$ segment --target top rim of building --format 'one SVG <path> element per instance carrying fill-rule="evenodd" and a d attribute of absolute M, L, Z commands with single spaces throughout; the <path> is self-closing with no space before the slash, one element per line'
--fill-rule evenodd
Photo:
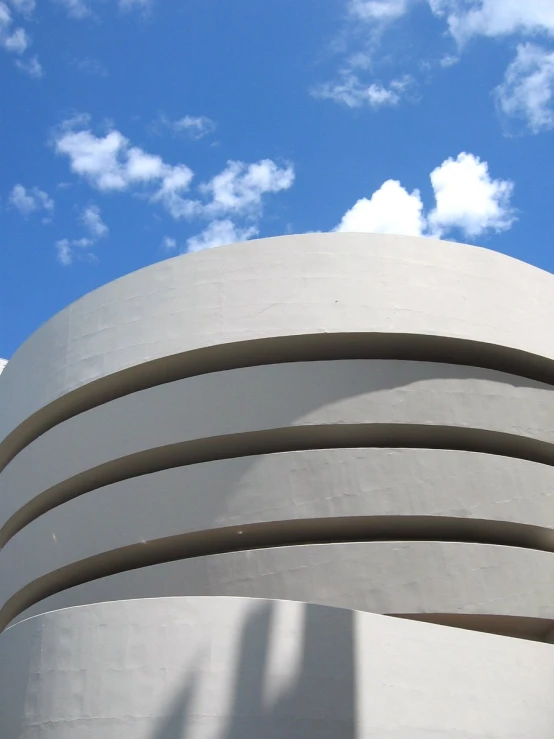
<path fill-rule="evenodd" d="M 252 240 L 158 262 L 114 280 L 85 295 L 48 320 L 24 342 L 11 358 L 0 379 L 0 402 L 5 409 L 0 420 L 0 469 L 32 440 L 56 423 L 111 398 L 184 376 L 249 365 L 336 358 L 411 358 L 485 366 L 554 384 L 554 336 L 550 328 L 554 307 L 554 274 L 490 249 L 421 237 L 352 233 L 314 233 Z"/>

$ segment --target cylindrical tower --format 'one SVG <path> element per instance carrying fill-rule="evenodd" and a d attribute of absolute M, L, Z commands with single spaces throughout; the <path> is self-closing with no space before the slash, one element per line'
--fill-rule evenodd
<path fill-rule="evenodd" d="M 553 734 L 554 618 L 554 275 L 488 250 L 422 238 L 334 233 L 264 239 L 170 259 L 101 287 L 55 316 L 21 346 L 0 377 L 0 733 L 1 739 L 320 739 L 434 739 L 438 737 L 551 739 Z"/>

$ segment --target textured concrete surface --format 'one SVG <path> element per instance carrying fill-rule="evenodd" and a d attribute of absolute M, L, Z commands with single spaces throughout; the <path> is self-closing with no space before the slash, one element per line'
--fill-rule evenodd
<path fill-rule="evenodd" d="M 401 542 L 357 542 L 256 549 L 188 559 L 143 567 L 96 580 L 55 594 L 22 613 L 22 618 L 60 608 L 127 598 L 197 595 L 232 596 L 295 600 L 386 614 L 484 614 L 549 619 L 554 619 L 554 554 L 521 548 L 468 543 L 405 541 Z M 148 545 L 142 551 L 148 558 Z"/>
<path fill-rule="evenodd" d="M 550 739 L 554 733 L 554 650 L 552 646 L 345 610 L 298 603 L 243 599 L 181 598 L 110 603 L 58 611 L 17 624 L 0 638 L 0 665 L 11 665 L 9 679 L 2 682 L 0 732 L 3 739 L 37 739 L 48 736 L 63 739 L 275 739 L 443 739 Z"/>
<path fill-rule="evenodd" d="M 0 739 L 372 739 L 551 739 L 554 734 L 554 605 L 554 332 L 554 276 L 491 251 L 426 239 L 360 234 L 312 234 L 251 242 L 162 262 L 97 290 L 55 316 L 19 349 L 0 378 L 0 629 L 17 620 L 0 635 Z"/>
<path fill-rule="evenodd" d="M 111 393 L 118 384 L 117 373 L 137 366 L 143 373 L 144 363 L 181 354 L 185 364 L 196 350 L 271 337 L 343 334 L 407 334 L 455 338 L 515 349 L 554 360 L 554 337 L 550 328 L 554 309 L 552 275 L 496 252 L 463 245 L 419 238 L 364 234 L 308 234 L 255 241 L 160 262 L 100 288 L 55 316 L 28 340 L 9 361 L 0 386 L 0 439 L 4 438 L 22 422 L 68 392 L 112 375 Z M 231 356 L 221 356 L 220 367 L 236 359 L 234 349 Z"/>
<path fill-rule="evenodd" d="M 310 520 L 304 531 L 297 525 L 290 535 L 308 539 L 317 533 L 318 521 L 336 521 L 340 536 L 356 536 L 381 522 L 390 537 L 406 535 L 407 522 L 397 523 L 401 515 L 414 523 L 407 529 L 414 538 L 426 534 L 429 523 L 420 516 L 432 516 L 436 537 L 462 535 L 491 540 L 499 536 L 509 536 L 513 542 L 537 548 L 554 546 L 554 467 L 494 455 L 431 449 L 337 449 L 287 453 L 218 461 L 158 472 L 101 488 L 55 508 L 33 521 L 7 543 L 0 558 L 0 604 L 37 578 L 82 559 L 127 546 L 186 533 L 203 531 L 206 548 L 213 542 L 212 529 L 279 521 L 285 524 Z M 496 521 L 519 524 L 499 531 Z M 465 526 L 460 535 L 449 531 L 459 523 Z M 361 525 L 361 517 L 378 517 Z M 119 558 L 116 550 L 110 558 L 110 565 Z"/>
<path fill-rule="evenodd" d="M 430 446 L 453 443 L 441 436 L 433 441 L 425 438 L 425 427 L 435 426 L 493 431 L 524 437 L 508 448 L 499 440 L 500 452 L 510 456 L 526 455 L 525 438 L 549 443 L 545 451 L 549 462 L 554 465 L 554 393 L 551 386 L 490 370 L 437 363 L 376 360 L 342 361 L 282 364 L 234 370 L 185 379 L 128 395 L 79 415 L 49 430 L 21 452 L 0 474 L 3 496 L 0 525 L 35 497 L 67 480 L 126 457 L 175 444 L 203 440 L 193 449 L 200 457 L 227 456 L 220 438 L 241 434 L 251 434 L 292 427 L 305 429 L 301 441 L 294 441 L 304 447 L 345 445 L 334 440 L 349 425 L 389 424 L 418 425 L 423 431 L 415 431 L 414 445 Z M 139 456 L 120 463 L 124 473 L 109 473 L 126 477 L 148 470 Z M 367 446 L 382 443 L 387 438 L 384 431 L 368 429 Z M 281 451 L 285 442 L 259 437 L 271 451 Z M 257 437 L 247 437 L 238 452 L 250 454 Z M 325 432 L 318 442 L 310 429 L 318 426 L 339 428 Z M 93 473 L 89 475 L 93 487 L 113 481 Z M 66 485 L 65 497 L 71 497 L 71 489 L 86 485 L 85 478 Z M 185 463 L 187 449 L 179 450 L 177 464 Z M 161 455 L 158 451 L 151 464 L 160 464 Z M 477 450 L 489 451 L 480 441 Z"/>

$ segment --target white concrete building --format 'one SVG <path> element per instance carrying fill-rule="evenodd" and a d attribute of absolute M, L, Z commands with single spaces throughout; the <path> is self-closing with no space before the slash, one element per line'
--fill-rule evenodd
<path fill-rule="evenodd" d="M 552 739 L 554 731 L 554 573 L 554 275 L 489 250 L 420 238 L 338 233 L 271 238 L 188 255 L 159 263 L 100 288 L 59 313 L 27 340 L 7 364 L 0 381 L 0 739 Z"/>

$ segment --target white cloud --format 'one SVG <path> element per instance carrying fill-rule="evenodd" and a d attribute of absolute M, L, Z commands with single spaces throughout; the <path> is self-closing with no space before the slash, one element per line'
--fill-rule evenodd
<path fill-rule="evenodd" d="M 257 224 L 262 214 L 262 203 L 264 195 L 289 189 L 294 181 L 294 169 L 290 163 L 281 167 L 271 160 L 266 159 L 250 164 L 238 161 L 229 161 L 225 169 L 208 181 L 199 186 L 200 193 L 206 197 L 205 201 L 184 198 L 177 189 L 172 191 L 170 180 L 154 195 L 153 200 L 161 200 L 172 217 L 178 219 L 208 218 L 215 220 L 200 236 L 195 238 L 194 244 L 203 243 L 205 239 L 219 241 L 221 234 L 230 234 L 230 221 L 225 217 L 231 215 L 236 218 L 247 219 L 249 224 L 241 228 L 233 226 L 243 239 L 250 238 L 246 234 L 257 234 Z M 231 241 L 236 240 L 230 236 L 224 236 Z M 180 186 L 177 178 L 176 186 Z"/>
<path fill-rule="evenodd" d="M 449 36 L 457 43 L 459 53 L 470 38 L 479 36 L 492 38 L 509 36 L 554 38 L 554 0 L 344 0 L 346 22 L 335 42 L 340 61 L 336 72 L 329 81 L 312 88 L 311 93 L 314 97 L 333 101 L 351 108 L 369 107 L 374 110 L 398 105 L 412 97 L 409 93 L 417 82 L 412 75 L 414 68 L 422 74 L 431 70 L 449 67 L 460 59 L 452 53 L 453 48 L 443 47 L 438 59 L 411 59 L 409 46 L 404 45 L 398 55 L 394 79 L 387 83 L 379 80 L 381 70 L 390 69 L 399 42 L 398 34 L 390 36 L 393 45 L 384 52 L 385 34 L 398 25 L 414 8 L 427 6 L 435 17 L 443 24 Z M 534 71 L 526 75 L 525 84 L 520 85 L 513 100 L 509 94 L 500 97 L 501 107 L 521 111 L 526 107 L 531 130 L 536 131 L 551 125 L 543 122 L 545 109 L 542 99 L 550 97 L 552 88 L 549 58 L 543 57 Z M 510 66 L 507 74 L 512 76 L 496 94 L 501 94 L 506 87 L 518 85 L 518 81 L 525 72 L 522 59 L 518 59 L 516 64 Z M 533 113 L 522 99 L 531 100 L 530 106 L 538 109 L 538 116 Z M 550 113 L 547 105 L 546 122 Z"/>
<path fill-rule="evenodd" d="M 108 227 L 102 219 L 99 207 L 95 205 L 89 205 L 84 210 L 81 216 L 81 221 L 92 237 L 96 239 L 101 238 L 107 235 L 109 231 Z"/>
<path fill-rule="evenodd" d="M 163 177 L 161 185 L 157 192 L 151 197 L 152 201 L 160 201 L 174 219 L 194 217 L 195 212 L 195 206 L 193 202 L 184 198 L 181 194 L 188 190 L 194 173 L 185 165 L 177 165 L 169 169 Z"/>
<path fill-rule="evenodd" d="M 258 234 L 258 230 L 256 226 L 251 226 L 243 228 L 238 228 L 230 219 L 214 220 L 206 229 L 199 234 L 187 240 L 187 252 L 195 252 L 223 245 L 247 240 Z"/>
<path fill-rule="evenodd" d="M 40 79 L 45 75 L 44 70 L 38 59 L 36 55 L 27 59 L 17 60 L 16 62 L 16 66 L 31 77 L 36 79 Z"/>
<path fill-rule="evenodd" d="M 324 84 L 312 91 L 313 96 L 322 99 L 329 99 L 352 108 L 360 107 L 367 105 L 374 109 L 398 105 L 412 81 L 408 75 L 391 81 L 387 88 L 380 83 L 374 82 L 368 85 L 363 83 L 358 75 L 350 71 L 344 71 L 336 81 Z"/>
<path fill-rule="evenodd" d="M 79 71 L 92 76 L 104 77 L 108 77 L 108 69 L 101 61 L 91 56 L 89 56 L 79 59 L 74 59 L 72 63 Z"/>
<path fill-rule="evenodd" d="M 501 36 L 519 33 L 524 34 L 544 33 L 554 35 L 554 2 L 550 0 L 429 0 L 430 7 L 437 16 L 445 18 L 451 33 L 458 42 L 462 43 L 473 36 Z"/>
<path fill-rule="evenodd" d="M 8 361 L 4 359 L 0 359 L 0 376 L 8 363 Z"/>
<path fill-rule="evenodd" d="M 88 118 L 81 116 L 62 125 L 55 134 L 54 145 L 57 152 L 68 157 L 72 171 L 86 179 L 92 186 L 101 191 L 124 191 L 139 186 L 150 186 L 150 199 L 154 202 L 161 202 L 174 218 L 215 217 L 228 213 L 255 214 L 260 210 L 263 195 L 289 189 L 294 182 L 294 169 L 289 163 L 282 167 L 268 159 L 250 164 L 238 161 L 229 161 L 225 169 L 209 181 L 199 186 L 200 193 L 208 197 L 208 202 L 183 198 L 183 193 L 189 189 L 194 173 L 185 164 L 169 165 L 156 155 L 152 155 L 137 147 L 131 146 L 129 140 L 117 130 L 112 130 L 103 136 L 97 137 L 88 127 Z"/>
<path fill-rule="evenodd" d="M 9 52 L 14 53 L 19 55 L 25 52 L 30 43 L 30 39 L 26 32 L 23 28 L 13 28 L 13 19 L 10 9 L 5 2 L 0 1 L 0 47 Z"/>
<path fill-rule="evenodd" d="M 160 122 L 171 129 L 176 133 L 183 133 L 196 141 L 214 132 L 216 128 L 215 122 L 211 119 L 205 116 L 193 116 L 187 115 L 179 119 L 172 121 L 163 116 L 160 118 Z"/>
<path fill-rule="evenodd" d="M 127 140 L 117 131 L 112 131 L 102 138 L 98 138 L 88 130 L 82 130 L 76 131 L 70 130 L 63 133 L 55 142 L 56 151 L 69 157 L 71 169 L 76 173 L 85 177 L 99 190 L 124 189 L 129 185 L 129 178 L 126 173 L 126 168 L 119 160 L 120 155 L 128 146 Z"/>
<path fill-rule="evenodd" d="M 11 9 L 4 0 L 0 0 L 0 47 L 6 51 L 21 57 L 27 50 L 31 43 L 31 40 L 25 29 L 21 27 L 14 28 L 14 22 Z M 44 75 L 44 71 L 36 56 L 26 59 L 25 58 L 16 60 L 16 66 L 30 76 L 38 79 Z M 11 0 L 12 7 L 18 12 L 26 16 L 31 15 L 35 7 L 35 0 Z"/>
<path fill-rule="evenodd" d="M 261 217 L 263 195 L 289 189 L 294 181 L 294 169 L 290 163 L 281 168 L 274 161 L 266 159 L 250 164 L 238 161 L 229 161 L 225 169 L 208 181 L 199 185 L 199 192 L 206 197 L 206 202 L 196 199 L 184 198 L 181 193 L 189 184 L 192 173 L 185 167 L 182 172 L 175 166 L 172 177 L 166 177 L 161 187 L 152 197 L 152 201 L 161 201 L 174 219 L 219 218 L 229 214 L 253 219 Z"/>
<path fill-rule="evenodd" d="M 96 0 L 56 0 L 57 3 L 64 6 L 69 16 L 79 20 L 93 15 L 93 7 L 96 3 Z M 120 10 L 127 11 L 135 8 L 145 10 L 150 6 L 151 0 L 118 0 L 117 4 Z"/>
<path fill-rule="evenodd" d="M 88 117 L 82 116 L 66 122 L 55 132 L 53 144 L 58 153 L 67 157 L 72 171 L 87 180 L 92 187 L 104 192 L 140 191 L 153 203 L 159 202 L 174 219 L 205 219 L 211 221 L 205 230 L 190 241 L 189 249 L 200 249 L 226 242 L 246 239 L 257 233 L 263 210 L 264 195 L 285 191 L 292 186 L 295 176 L 292 163 L 280 165 L 268 158 L 256 162 L 228 161 L 224 169 L 209 180 L 199 185 L 197 197 L 184 196 L 190 187 L 194 172 L 185 164 L 169 165 L 158 156 L 150 154 L 131 144 L 123 134 L 113 128 L 103 136 L 97 136 L 90 130 Z M 57 244 L 59 259 L 65 264 L 71 263 L 76 243 L 64 238 Z M 99 231 L 101 219 L 97 223 L 90 205 L 88 216 L 82 220 L 96 238 L 101 235 Z M 166 249 L 175 248 L 175 240 L 166 238 L 163 243 Z"/>
<path fill-rule="evenodd" d="M 151 4 L 151 0 L 119 0 L 119 7 L 123 10 L 130 10 L 134 8 L 143 9 L 147 9 Z"/>
<path fill-rule="evenodd" d="M 385 84 L 379 80 L 377 72 L 381 54 L 377 53 L 381 47 L 383 34 L 396 21 L 406 14 L 410 8 L 423 0 L 346 0 L 346 25 L 340 44 L 342 48 L 340 67 L 330 81 L 313 87 L 310 94 L 317 98 L 332 101 L 350 108 L 358 108 L 367 106 L 375 110 L 385 107 L 397 106 L 403 99 L 407 98 L 414 81 L 410 74 L 398 74 Z"/>
<path fill-rule="evenodd" d="M 413 0 L 349 0 L 347 8 L 348 13 L 357 20 L 376 22 L 389 22 L 395 20 L 403 15 L 407 12 L 409 6 L 413 4 Z"/>
<path fill-rule="evenodd" d="M 91 9 L 89 3 L 84 0 L 56 0 L 59 4 L 64 6 L 70 17 L 77 19 L 81 19 L 91 15 Z"/>
<path fill-rule="evenodd" d="M 73 263 L 77 250 L 86 250 L 94 243 L 92 239 L 84 237 L 84 238 L 69 240 L 71 239 L 62 239 L 57 241 L 55 245 L 56 247 L 58 260 L 63 266 L 68 266 Z M 84 255 L 90 258 L 92 255 L 88 252 Z"/>
<path fill-rule="evenodd" d="M 538 46 L 530 44 L 518 45 L 516 57 L 508 67 L 503 82 L 495 91 L 496 101 L 501 112 L 507 117 L 523 119 L 532 133 L 554 128 L 554 51 L 548 51 Z"/>
<path fill-rule="evenodd" d="M 27 215 L 38 210 L 44 210 L 48 212 L 52 212 L 54 207 L 54 201 L 43 191 L 36 187 L 30 188 L 28 191 L 22 184 L 16 184 L 11 191 L 9 198 L 9 202 L 23 215 Z"/>
<path fill-rule="evenodd" d="M 345 214 L 336 230 L 353 232 L 388 233 L 407 235 L 421 235 L 425 228 L 425 220 L 422 214 L 423 206 L 419 191 L 415 190 L 411 193 L 404 189 L 398 181 L 388 179 L 378 190 L 374 192 L 370 199 L 362 198 Z"/>
<path fill-rule="evenodd" d="M 294 169 L 290 163 L 281 168 L 273 160 L 265 159 L 255 163 L 249 164 L 239 161 L 229 161 L 225 169 L 208 182 L 200 185 L 201 192 L 212 197 L 211 201 L 202 208 L 202 212 L 207 215 L 217 215 L 225 213 L 249 213 L 256 214 L 260 209 L 263 195 L 267 193 L 274 193 L 289 189 L 295 180 Z"/>
<path fill-rule="evenodd" d="M 175 249 L 177 245 L 176 239 L 171 237 L 166 236 L 162 241 L 162 248 L 167 251 L 170 251 Z"/>
<path fill-rule="evenodd" d="M 112 130 L 102 137 L 98 137 L 82 126 L 88 122 L 85 116 L 67 122 L 58 130 L 54 143 L 57 152 L 68 157 L 72 171 L 88 180 L 92 186 L 101 191 L 124 191 L 136 186 L 157 186 L 158 190 L 152 197 L 163 202 L 169 210 L 177 211 L 180 200 L 180 193 L 188 189 L 193 175 L 192 171 L 184 165 L 168 165 L 159 156 L 150 154 L 138 147 L 132 147 L 128 139 L 116 130 Z"/>
<path fill-rule="evenodd" d="M 89 236 L 73 239 L 64 238 L 55 243 L 58 260 L 63 266 L 68 266 L 74 262 L 76 258 L 82 259 L 86 259 L 90 261 L 96 259 L 90 248 L 100 239 L 108 235 L 109 229 L 102 219 L 99 207 L 92 204 L 83 209 L 79 219 L 81 224 L 85 227 L 89 234 Z"/>
<path fill-rule="evenodd" d="M 510 204 L 514 188 L 513 182 L 498 179 L 494 180 L 489 175 L 488 164 L 472 154 L 460 153 L 456 159 L 449 158 L 431 172 L 430 178 L 435 195 L 436 205 L 427 218 L 432 234 L 440 235 L 458 227 L 468 237 L 476 237 L 489 230 L 498 232 L 509 229 L 516 218 Z"/>
<path fill-rule="evenodd" d="M 18 28 L 10 35 L 3 39 L 4 48 L 8 51 L 18 54 L 25 52 L 29 45 L 30 41 L 28 36 L 25 30 L 21 28 Z"/>
<path fill-rule="evenodd" d="M 36 0 L 10 0 L 11 4 L 16 11 L 26 16 L 32 15 L 36 7 Z"/>
<path fill-rule="evenodd" d="M 486 162 L 471 154 L 462 153 L 455 159 L 449 158 L 431 172 L 430 176 L 435 198 L 435 207 L 425 215 L 419 189 L 410 193 L 397 181 L 388 179 L 369 199 L 362 198 L 344 215 L 336 230 L 413 235 L 441 236 L 457 229 L 466 237 L 473 238 L 490 231 L 498 232 L 510 228 L 516 218 L 510 203 L 514 187 L 513 182 L 491 179 Z"/>

